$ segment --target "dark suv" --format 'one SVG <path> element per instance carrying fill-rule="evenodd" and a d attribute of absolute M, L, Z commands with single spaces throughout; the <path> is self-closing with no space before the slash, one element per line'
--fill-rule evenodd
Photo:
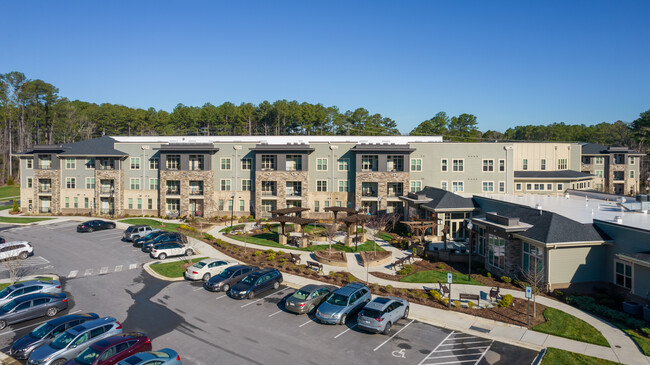
<path fill-rule="evenodd" d="M 146 253 L 150 253 L 154 245 L 161 243 L 173 242 L 177 242 L 183 244 L 187 244 L 187 237 L 181 233 L 173 232 L 168 232 L 158 236 L 151 241 L 143 242 L 142 251 Z"/>
<path fill-rule="evenodd" d="M 243 278 L 240 282 L 234 285 L 227 293 L 231 298 L 242 299 L 248 298 L 249 299 L 253 299 L 256 294 L 271 289 L 278 289 L 280 284 L 283 280 L 282 274 L 276 268 L 266 268 L 252 273 Z"/>

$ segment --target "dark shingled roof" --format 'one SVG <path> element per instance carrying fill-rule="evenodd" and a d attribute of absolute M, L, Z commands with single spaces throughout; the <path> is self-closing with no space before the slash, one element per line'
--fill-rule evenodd
<path fill-rule="evenodd" d="M 585 143 L 583 144 L 582 145 L 582 154 L 607 154 L 607 147 L 599 144 L 591 143 Z"/>
<path fill-rule="evenodd" d="M 429 202 L 421 204 L 422 207 L 427 207 L 433 210 L 465 209 L 472 210 L 476 208 L 472 199 L 463 197 L 448 191 L 437 188 L 426 186 L 420 193 L 424 193 L 428 199 L 433 199 Z"/>
<path fill-rule="evenodd" d="M 514 178 L 533 178 L 556 179 L 574 179 L 587 178 L 595 176 L 588 173 L 578 171 L 570 170 L 562 170 L 558 171 L 514 171 Z"/>
<path fill-rule="evenodd" d="M 484 212 L 495 212 L 499 215 L 513 218 L 518 217 L 520 221 L 533 225 L 533 227 L 517 234 L 543 243 L 550 244 L 568 242 L 590 242 L 612 240 L 609 236 L 599 229 L 592 223 L 584 224 L 570 219 L 556 213 L 542 210 L 542 215 L 538 209 L 522 205 L 502 201 L 474 195 L 474 199 Z"/>
<path fill-rule="evenodd" d="M 60 153 L 60 155 L 77 155 L 100 156 L 127 156 L 127 153 L 114 149 L 115 140 L 113 138 L 106 136 L 63 145 L 66 149 L 65 152 Z"/>

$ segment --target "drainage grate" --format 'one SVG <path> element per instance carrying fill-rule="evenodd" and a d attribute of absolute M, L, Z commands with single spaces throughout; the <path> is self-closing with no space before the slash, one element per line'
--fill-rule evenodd
<path fill-rule="evenodd" d="M 473 326 L 472 326 L 468 329 L 478 331 L 484 333 L 489 333 L 490 331 L 489 329 Z"/>

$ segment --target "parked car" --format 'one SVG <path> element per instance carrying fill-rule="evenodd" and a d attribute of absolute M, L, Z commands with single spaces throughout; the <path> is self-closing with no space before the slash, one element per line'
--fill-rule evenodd
<path fill-rule="evenodd" d="M 285 309 L 298 314 L 310 313 L 318 307 L 322 301 L 326 299 L 331 294 L 335 288 L 331 286 L 313 284 L 309 284 L 302 287 L 291 296 L 286 299 L 285 304 Z"/>
<path fill-rule="evenodd" d="M 133 246 L 136 247 L 142 247 L 144 243 L 154 239 L 159 236 L 165 234 L 170 232 L 168 232 L 159 230 L 159 231 L 152 232 L 142 237 L 133 240 Z"/>
<path fill-rule="evenodd" d="M 142 247 L 142 251 L 148 253 L 152 250 L 154 245 L 161 243 L 172 242 L 176 242 L 182 244 L 187 244 L 187 237 L 183 234 L 175 232 L 164 232 L 166 233 L 158 236 L 153 240 L 148 242 L 143 243 Z"/>
<path fill-rule="evenodd" d="M 232 298 L 241 299 L 249 298 L 247 299 L 252 299 L 259 293 L 271 289 L 278 289 L 280 284 L 283 280 L 281 272 L 274 268 L 267 268 L 261 270 L 252 272 L 245 277 L 238 283 L 232 286 L 232 288 L 226 294 Z"/>
<path fill-rule="evenodd" d="M 206 290 L 215 292 L 220 291 L 227 292 L 234 285 L 238 283 L 249 274 L 260 269 L 257 267 L 242 265 L 228 267 L 219 274 L 210 278 L 207 282 L 203 283 Z"/>
<path fill-rule="evenodd" d="M 327 324 L 344 324 L 349 316 L 356 314 L 367 303 L 371 301 L 371 294 L 369 289 L 364 285 L 360 283 L 351 283 L 333 292 L 331 296 L 319 306 L 316 312 L 316 318 L 319 322 Z"/>
<path fill-rule="evenodd" d="M 62 292 L 60 282 L 55 280 L 45 281 L 31 280 L 21 283 L 17 283 L 0 290 L 0 306 L 5 304 L 14 299 L 25 295 L 37 293 L 58 293 Z"/>
<path fill-rule="evenodd" d="M 358 319 L 358 327 L 364 330 L 378 333 L 389 334 L 392 325 L 403 318 L 407 318 L 410 306 L 408 301 L 404 299 L 395 297 L 379 297 L 366 304 L 363 309 L 359 312 Z"/>
<path fill-rule="evenodd" d="M 227 268 L 233 266 L 238 265 L 238 262 L 231 260 L 226 260 L 214 258 L 207 258 L 209 259 L 204 259 L 187 268 L 184 274 L 185 278 L 192 280 L 199 280 L 208 281 L 212 276 L 217 275 Z"/>
<path fill-rule="evenodd" d="M 192 248 L 189 248 L 182 244 L 178 242 L 167 242 L 165 243 L 160 243 L 155 245 L 150 253 L 150 257 L 158 259 L 163 260 L 168 257 L 177 256 L 183 256 L 181 255 L 191 256 L 194 252 Z"/>
<path fill-rule="evenodd" d="M 21 322 L 38 317 L 47 316 L 51 317 L 55 315 L 60 311 L 67 309 L 68 305 L 65 293 L 58 293 L 54 294 L 46 293 L 38 293 L 22 296 L 14 299 L 0 307 L 0 330 L 5 328 L 9 324 Z"/>
<path fill-rule="evenodd" d="M 24 241 L 14 241 L 0 244 L 0 260 L 10 259 L 14 258 L 25 259 L 34 253 L 34 249 L 30 242 Z"/>
<path fill-rule="evenodd" d="M 82 352 L 75 358 L 65 363 L 65 365 L 114 365 L 119 361 L 127 358 L 137 353 L 144 351 L 151 351 L 152 347 L 150 338 L 146 334 L 138 332 L 133 332 L 129 333 L 123 333 L 105 338 L 95 342 Z"/>
<path fill-rule="evenodd" d="M 32 365 L 61 365 L 70 359 L 74 358 L 87 348 L 93 343 L 104 338 L 122 333 L 122 326 L 114 317 L 105 317 L 88 321 L 71 328 L 60 334 L 50 342 L 35 349 L 29 357 L 27 364 Z"/>
<path fill-rule="evenodd" d="M 0 237 L 0 243 L 4 243 L 7 241 L 2 237 Z"/>
<path fill-rule="evenodd" d="M 27 359 L 33 350 L 39 346 L 51 340 L 63 332 L 75 326 L 90 320 L 99 318 L 98 314 L 92 313 L 86 314 L 72 314 L 56 318 L 44 323 L 37 327 L 31 332 L 15 341 L 11 347 L 9 354 L 16 359 Z"/>
<path fill-rule="evenodd" d="M 127 241 L 133 241 L 138 238 L 143 237 L 153 232 L 162 231 L 157 228 L 153 228 L 148 225 L 131 225 L 124 231 L 122 240 Z"/>
<path fill-rule="evenodd" d="M 179 354 L 175 351 L 169 348 L 165 348 L 157 351 L 142 352 L 132 356 L 119 362 L 118 365 L 182 365 L 181 360 Z"/>
<path fill-rule="evenodd" d="M 112 229 L 116 228 L 116 224 L 114 222 L 110 222 L 101 220 L 92 220 L 79 224 L 77 227 L 77 232 L 91 232 L 95 231 L 108 229 Z"/>

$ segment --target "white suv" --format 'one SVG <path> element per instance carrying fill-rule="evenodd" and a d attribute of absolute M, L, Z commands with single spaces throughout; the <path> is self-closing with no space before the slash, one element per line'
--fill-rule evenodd
<path fill-rule="evenodd" d="M 150 254 L 151 257 L 163 260 L 168 257 L 175 256 L 183 256 L 181 255 L 190 256 L 194 254 L 193 248 L 189 248 L 184 245 L 180 243 L 174 242 L 167 242 L 165 243 L 160 243 L 154 246 Z"/>
<path fill-rule="evenodd" d="M 0 244 L 0 260 L 12 258 L 16 258 L 25 259 L 29 256 L 34 252 L 34 248 L 29 242 L 25 241 L 16 241 L 12 242 L 8 242 Z"/>

